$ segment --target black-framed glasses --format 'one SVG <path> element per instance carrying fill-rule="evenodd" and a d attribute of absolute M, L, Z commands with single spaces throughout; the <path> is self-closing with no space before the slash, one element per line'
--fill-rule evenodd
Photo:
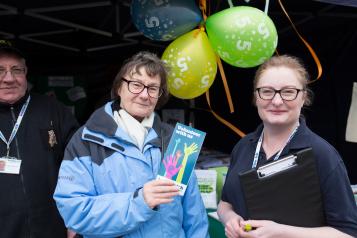
<path fill-rule="evenodd" d="M 122 78 L 122 82 L 123 81 L 127 83 L 129 92 L 133 93 L 134 94 L 140 94 L 146 87 L 148 95 L 153 98 L 159 98 L 163 93 L 163 89 L 157 86 L 147 86 L 142 83 L 138 81 L 133 81 Z"/>
<path fill-rule="evenodd" d="M 12 77 L 20 77 L 25 75 L 26 71 L 26 69 L 21 67 L 14 67 L 9 70 L 4 69 L 6 68 L 1 68 L 0 66 L 0 78 L 3 79 L 9 71 L 11 73 Z"/>
<path fill-rule="evenodd" d="M 288 101 L 292 101 L 296 99 L 300 91 L 304 91 L 306 89 L 289 88 L 285 88 L 278 90 L 275 89 L 270 87 L 259 87 L 261 88 L 256 88 L 256 92 L 257 91 L 260 98 L 264 100 L 272 100 L 275 96 L 278 93 L 283 100 Z"/>

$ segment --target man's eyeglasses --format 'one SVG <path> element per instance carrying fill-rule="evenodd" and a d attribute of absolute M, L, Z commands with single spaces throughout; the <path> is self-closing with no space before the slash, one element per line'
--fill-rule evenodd
<path fill-rule="evenodd" d="M 0 68 L 0 78 L 3 79 L 9 71 L 11 73 L 12 77 L 20 77 L 25 75 L 26 71 L 26 70 L 27 69 L 18 67 L 14 67 L 9 70 L 4 69 L 6 68 Z"/>
<path fill-rule="evenodd" d="M 300 91 L 305 91 L 305 89 L 289 88 L 285 88 L 278 90 L 268 87 L 261 87 L 256 89 L 260 98 L 264 100 L 272 100 L 275 96 L 278 93 L 283 100 L 288 101 L 292 101 L 296 99 Z"/>
<path fill-rule="evenodd" d="M 159 98 L 163 93 L 163 91 L 160 87 L 156 86 L 147 86 L 142 83 L 141 82 L 128 80 L 124 78 L 121 80 L 127 83 L 129 92 L 133 93 L 134 94 L 140 94 L 146 87 L 148 95 L 153 98 Z"/>

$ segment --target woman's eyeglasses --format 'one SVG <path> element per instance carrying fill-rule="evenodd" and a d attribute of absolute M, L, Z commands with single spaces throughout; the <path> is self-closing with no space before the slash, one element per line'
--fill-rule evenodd
<path fill-rule="evenodd" d="M 283 100 L 288 101 L 292 101 L 296 99 L 300 91 L 305 91 L 305 89 L 289 88 L 285 88 L 278 90 L 268 87 L 259 87 L 261 88 L 256 88 L 256 92 L 257 91 L 260 98 L 264 100 L 272 100 L 275 96 L 278 93 Z"/>
<path fill-rule="evenodd" d="M 138 81 L 133 81 L 122 78 L 122 82 L 123 81 L 127 83 L 129 92 L 133 93 L 134 94 L 140 94 L 146 87 L 148 95 L 153 98 L 158 98 L 163 94 L 163 90 L 160 87 L 156 86 L 147 86 L 142 83 Z"/>

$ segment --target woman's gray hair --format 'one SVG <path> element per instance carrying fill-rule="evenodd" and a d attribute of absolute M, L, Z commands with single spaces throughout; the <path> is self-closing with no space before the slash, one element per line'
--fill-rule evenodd
<path fill-rule="evenodd" d="M 124 76 L 135 73 L 140 74 L 140 69 L 144 68 L 146 72 L 150 77 L 159 76 L 160 80 L 160 86 L 163 91 L 163 93 L 159 98 L 157 103 L 156 108 L 157 109 L 161 107 L 168 101 L 169 97 L 168 84 L 167 86 L 168 69 L 167 65 L 155 54 L 145 51 L 141 51 L 125 61 L 115 78 L 112 86 L 111 93 L 111 99 L 119 99 L 118 91 L 122 85 L 124 81 L 122 80 Z"/>

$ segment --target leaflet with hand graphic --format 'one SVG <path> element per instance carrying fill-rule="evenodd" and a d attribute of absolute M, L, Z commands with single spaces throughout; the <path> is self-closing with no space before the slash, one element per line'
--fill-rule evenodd
<path fill-rule="evenodd" d="M 199 154 L 205 137 L 206 133 L 180 123 L 177 123 L 162 161 L 160 167 L 157 179 L 169 179 L 175 182 L 175 183 L 180 190 L 180 195 L 183 196 L 186 190 L 187 185 L 193 171 Z"/>

